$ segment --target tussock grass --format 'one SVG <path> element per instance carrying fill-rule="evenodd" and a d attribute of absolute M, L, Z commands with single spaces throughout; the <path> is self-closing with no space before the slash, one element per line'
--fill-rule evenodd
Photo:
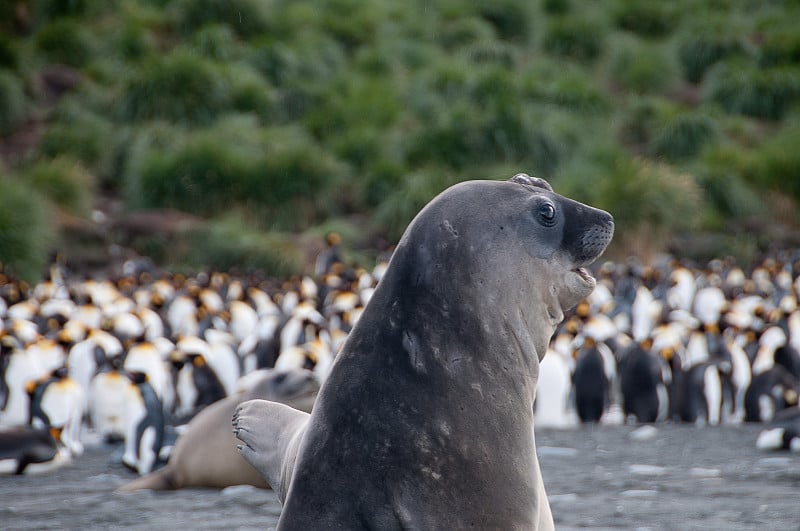
<path fill-rule="evenodd" d="M 0 68 L 5 68 L 11 70 L 16 69 L 18 64 L 18 57 L 16 48 L 11 38 L 3 34 L 0 34 Z"/>
<path fill-rule="evenodd" d="M 42 27 L 37 33 L 35 39 L 35 44 L 37 51 L 46 57 L 49 62 L 61 63 L 77 67 L 83 66 L 93 58 L 96 53 L 97 45 L 89 31 L 81 25 L 76 19 L 60 18 Z"/>
<path fill-rule="evenodd" d="M 175 21 L 176 27 L 183 35 L 188 36 L 210 24 L 226 24 L 237 34 L 244 38 L 250 38 L 268 33 L 271 28 L 269 7 L 268 3 L 257 0 L 177 0 L 169 5 L 168 9 Z"/>
<path fill-rule="evenodd" d="M 230 85 L 223 77 L 220 66 L 191 52 L 179 51 L 163 57 L 149 59 L 142 67 L 126 84 L 123 90 L 119 106 L 120 115 L 124 120 L 139 121 L 162 119 L 189 124 L 208 124 L 230 105 L 231 97 Z"/>
<path fill-rule="evenodd" d="M 49 160 L 41 160 L 29 167 L 22 173 L 21 178 L 34 189 L 60 208 L 74 215 L 87 217 L 91 209 L 95 183 L 95 178 L 78 162 L 65 156 Z"/>
<path fill-rule="evenodd" d="M 234 269 L 243 273 L 259 270 L 276 277 L 287 277 L 298 273 L 302 268 L 301 257 L 289 238 L 277 233 L 268 234 L 252 230 L 251 224 L 243 217 L 233 214 L 213 220 L 204 228 L 193 232 L 187 235 L 186 255 L 175 258 L 177 262 L 189 264 L 193 267 L 201 266 L 209 269 L 226 271 Z"/>
<path fill-rule="evenodd" d="M 665 51 L 656 45 L 638 42 L 624 41 L 612 54 L 609 71 L 612 80 L 627 91 L 637 94 L 660 92 L 664 91 L 676 78 L 675 67 Z"/>
<path fill-rule="evenodd" d="M 800 67 L 779 67 L 763 68 L 741 61 L 727 61 L 716 66 L 710 73 L 704 88 L 704 98 L 719 104 L 727 111 L 764 119 L 781 120 L 790 107 L 800 101 Z"/>
<path fill-rule="evenodd" d="M 6 267 L 10 268 L 20 278 L 30 281 L 39 279 L 46 266 L 49 247 L 55 238 L 48 212 L 46 200 L 27 184 L 0 174 L 0 186 L 4 192 L 0 196 L 0 254 Z"/>
<path fill-rule="evenodd" d="M 662 157 L 674 161 L 693 157 L 697 155 L 707 146 L 718 140 L 720 133 L 713 118 L 705 114 L 694 112 L 683 112 L 666 120 L 659 126 L 649 144 L 651 152 L 658 157 Z"/>
<path fill-rule="evenodd" d="M 646 0 L 617 0 L 612 10 L 612 15 L 615 22 L 619 27 L 646 37 L 662 37 L 672 32 L 677 26 L 680 19 L 681 9 L 672 2 L 653 2 Z"/>
<path fill-rule="evenodd" d="M 593 62 L 603 52 L 605 32 L 603 27 L 597 22 L 591 19 L 575 15 L 566 15 L 549 21 L 543 43 L 544 49 L 553 55 L 569 57 L 580 61 Z"/>
<path fill-rule="evenodd" d="M 0 136 L 6 135 L 15 129 L 24 119 L 28 113 L 29 105 L 22 82 L 18 77 L 7 71 L 0 70 Z"/>

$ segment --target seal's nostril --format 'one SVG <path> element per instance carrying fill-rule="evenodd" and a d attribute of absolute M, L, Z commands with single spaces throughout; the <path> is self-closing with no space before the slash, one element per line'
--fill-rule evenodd
<path fill-rule="evenodd" d="M 580 240 L 580 251 L 577 260 L 580 263 L 590 262 L 600 256 L 612 239 L 613 231 L 608 224 L 600 224 L 592 227 L 583 234 Z"/>

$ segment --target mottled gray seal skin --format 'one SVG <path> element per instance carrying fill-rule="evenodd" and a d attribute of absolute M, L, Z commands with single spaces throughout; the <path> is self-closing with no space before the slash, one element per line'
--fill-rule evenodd
<path fill-rule="evenodd" d="M 311 371 L 301 370 L 284 371 L 272 370 L 262 370 L 263 375 L 253 375 L 257 380 L 249 389 L 222 399 L 206 407 L 191 420 L 185 432 L 178 439 L 166 466 L 120 487 L 118 492 L 129 492 L 142 489 L 163 490 L 197 487 L 223 488 L 236 485 L 251 485 L 262 488 L 269 488 L 262 475 L 252 468 L 236 450 L 237 442 L 230 430 L 230 420 L 237 405 L 244 401 L 255 399 L 266 399 L 288 404 L 297 410 L 311 411 L 320 386 Z"/>
<path fill-rule="evenodd" d="M 591 292 L 596 282 L 582 268 L 602 254 L 613 234 L 613 218 L 607 213 L 554 194 L 547 182 L 519 174 L 509 181 L 469 181 L 451 187 L 428 204 L 410 224 L 397 247 L 387 271 L 336 360 L 310 416 L 262 400 L 242 403 L 233 421 L 243 457 L 271 480 L 284 504 L 278 529 L 553 529 L 553 523 L 535 451 L 532 412 L 540 361 L 562 315 Z"/>

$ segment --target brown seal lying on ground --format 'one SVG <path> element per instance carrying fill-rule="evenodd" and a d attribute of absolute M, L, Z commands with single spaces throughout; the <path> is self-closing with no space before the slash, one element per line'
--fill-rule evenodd
<path fill-rule="evenodd" d="M 252 468 L 236 450 L 236 441 L 230 430 L 230 419 L 235 409 L 241 402 L 258 398 L 271 400 L 288 404 L 299 411 L 311 411 L 319 386 L 312 372 L 305 370 L 282 371 L 274 370 L 264 370 L 246 378 L 256 381 L 245 390 L 209 405 L 194 417 L 178 440 L 166 466 L 120 487 L 117 492 L 128 492 L 141 489 L 166 490 L 193 487 L 211 487 L 222 488 L 235 485 L 248 484 L 263 488 L 269 487 L 261 475 Z"/>

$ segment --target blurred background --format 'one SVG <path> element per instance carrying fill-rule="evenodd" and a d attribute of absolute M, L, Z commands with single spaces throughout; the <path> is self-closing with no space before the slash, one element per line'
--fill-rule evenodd
<path fill-rule="evenodd" d="M 419 208 L 447 186 L 466 179 L 501 179 L 522 172 L 547 178 L 558 192 L 613 212 L 618 226 L 610 258 L 635 255 L 645 262 L 663 252 L 699 262 L 730 255 L 745 265 L 771 250 L 800 246 L 798 203 L 800 193 L 800 1 L 725 0 L 657 2 L 645 0 L 499 0 L 488 2 L 445 0 L 0 0 L 0 262 L 25 280 L 40 279 L 55 258 L 74 270 L 96 273 L 133 256 L 144 256 L 171 270 L 260 269 L 277 276 L 309 271 L 329 231 L 340 233 L 348 259 L 368 264 L 398 237 Z"/>
<path fill-rule="evenodd" d="M 467 179 L 507 179 L 520 171 L 548 179 L 557 192 L 612 212 L 617 229 L 593 297 L 566 320 L 541 366 L 537 404 L 537 444 L 558 528 L 797 529 L 800 460 L 760 451 L 798 446 L 800 435 L 800 0 L 0 0 L 0 428 L 27 424 L 48 391 L 60 407 L 84 391 L 91 401 L 69 421 L 88 430 L 69 450 L 81 465 L 0 484 L 5 528 L 128 526 L 139 529 L 173 529 L 177 520 L 198 529 L 264 527 L 278 518 L 279 504 L 272 495 L 195 489 L 184 496 L 109 497 L 109 492 L 148 470 L 176 438 L 177 427 L 206 404 L 233 394 L 236 377 L 257 368 L 311 369 L 321 382 L 386 266 L 380 262 L 419 209 L 444 188 Z M 151 382 L 161 382 L 159 399 L 147 402 L 171 440 L 132 464 L 118 443 L 104 444 L 93 412 L 106 409 L 125 422 L 140 422 L 126 407 Z M 715 384 L 735 393 L 736 409 L 693 398 Z M 330 275 L 314 275 L 320 257 L 349 264 Z M 658 391 L 658 416 L 632 415 L 628 404 L 650 406 Z M 107 391 L 94 385 L 117 371 L 121 388 Z M 59 385 L 84 374 L 81 387 Z M 218 429 L 230 436 L 229 415 Z"/>

